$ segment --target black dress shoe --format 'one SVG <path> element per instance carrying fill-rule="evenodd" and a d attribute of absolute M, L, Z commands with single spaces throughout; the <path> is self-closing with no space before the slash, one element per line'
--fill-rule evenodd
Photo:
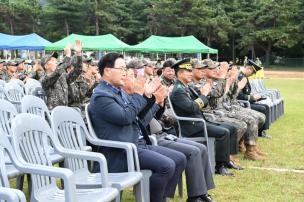
<path fill-rule="evenodd" d="M 214 201 L 209 194 L 206 194 L 199 197 L 205 202 L 214 202 Z"/>
<path fill-rule="evenodd" d="M 272 136 L 265 133 L 267 132 L 263 131 L 259 134 L 259 137 L 268 139 L 272 139 Z"/>
<path fill-rule="evenodd" d="M 189 198 L 185 201 L 188 202 L 206 202 L 200 197 L 192 197 L 190 198 Z"/>
<path fill-rule="evenodd" d="M 218 174 L 222 175 L 223 176 L 234 176 L 234 174 L 230 172 L 229 171 L 224 165 L 222 165 L 220 166 L 215 168 L 215 173 Z"/>
<path fill-rule="evenodd" d="M 232 169 L 239 170 L 243 170 L 244 168 L 235 164 L 231 159 L 227 164 L 226 162 L 226 167 Z"/>

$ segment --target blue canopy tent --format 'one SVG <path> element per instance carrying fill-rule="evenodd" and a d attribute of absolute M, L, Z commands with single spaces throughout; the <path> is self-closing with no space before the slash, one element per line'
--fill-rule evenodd
<path fill-rule="evenodd" d="M 9 35 L 1 33 L 0 34 L 0 50 L 44 50 L 45 46 L 50 45 L 51 43 L 38 35 L 34 33 L 26 35 Z"/>

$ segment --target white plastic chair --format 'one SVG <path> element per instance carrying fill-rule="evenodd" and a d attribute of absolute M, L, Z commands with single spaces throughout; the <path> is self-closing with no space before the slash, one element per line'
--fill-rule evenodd
<path fill-rule="evenodd" d="M 17 115 L 17 111 L 14 105 L 13 104 L 6 100 L 0 99 L 0 131 L 5 135 L 11 140 L 12 136 L 11 125 L 11 120 Z M 23 187 L 23 174 L 15 168 L 9 159 L 7 155 L 5 155 L 5 163 L 7 175 L 9 179 L 13 179 L 16 178 L 17 180 L 17 188 L 20 189 Z"/>
<path fill-rule="evenodd" d="M 79 112 L 72 108 L 64 106 L 56 106 L 52 111 L 51 117 L 52 121 L 53 128 L 53 132 L 56 137 L 60 143 L 64 148 L 75 150 L 82 150 L 86 145 L 85 137 L 88 136 L 88 131 L 82 118 Z M 66 167 L 70 169 L 74 172 L 75 176 L 76 183 L 79 188 L 97 187 L 101 187 L 101 180 L 100 173 L 90 173 L 88 169 L 87 162 L 81 162 L 76 159 L 69 159 L 65 163 Z M 135 193 L 136 197 L 136 201 L 143 201 L 142 197 L 145 193 L 142 193 L 141 185 L 142 173 L 135 171 L 129 171 L 131 172 L 115 173 L 108 173 L 109 181 L 113 188 L 117 188 L 120 192 L 127 188 L 134 186 Z M 118 197 L 117 200 L 119 202 L 120 200 Z"/>
<path fill-rule="evenodd" d="M 107 167 L 105 157 L 101 154 L 98 153 L 90 154 L 84 151 L 80 151 L 74 152 L 70 150 L 62 149 L 64 150 L 55 150 L 61 155 L 67 158 L 80 158 L 84 160 L 89 160 L 96 161 L 100 164 L 102 176 L 102 182 L 103 188 L 93 189 L 76 189 L 74 173 L 71 170 L 63 168 L 52 167 L 52 163 L 50 157 L 48 147 L 48 138 L 54 145 L 57 141 L 53 139 L 52 131 L 47 122 L 42 118 L 36 115 L 24 113 L 18 115 L 12 120 L 13 142 L 13 147 L 16 153 L 17 159 L 27 165 L 38 167 L 38 169 L 45 168 L 45 170 L 35 173 L 30 172 L 33 185 L 32 187 L 31 202 L 49 202 L 47 201 L 55 202 L 92 202 L 111 201 L 118 195 L 118 191 L 116 189 L 109 187 L 107 176 Z M 64 180 L 64 190 L 59 189 L 56 184 L 56 179 L 53 177 L 58 177 Z"/>
<path fill-rule="evenodd" d="M 26 199 L 24 195 L 20 190 L 8 188 L 0 187 L 0 201 L 2 202 L 4 200 L 6 202 L 26 202 Z"/>
<path fill-rule="evenodd" d="M 21 100 L 24 95 L 23 87 L 22 87 L 16 83 L 12 82 L 5 84 L 5 89 L 6 99 L 9 101 L 13 104 L 14 104 L 16 108 L 18 113 L 22 112 L 21 111 Z"/>
<path fill-rule="evenodd" d="M 208 137 L 207 129 L 205 120 L 203 118 L 199 118 L 183 117 L 177 115 L 174 110 L 172 102 L 170 96 L 170 92 L 167 97 L 169 104 L 169 105 L 172 110 L 174 118 L 177 120 L 178 125 L 179 137 L 184 139 L 191 140 L 197 142 L 206 142 L 207 150 L 208 150 L 209 160 L 210 166 L 213 173 L 215 172 L 215 145 L 214 147 L 215 142 L 215 138 L 211 137 Z M 201 122 L 203 123 L 203 137 L 183 137 L 181 131 L 180 121 L 184 121 Z"/>
<path fill-rule="evenodd" d="M 98 138 L 92 125 L 92 123 L 88 112 L 88 108 L 89 104 L 87 104 L 85 108 L 86 119 L 88 125 L 89 133 L 86 134 L 86 138 L 92 145 L 109 147 L 122 149 L 126 151 L 126 156 L 128 164 L 128 172 L 136 171 L 140 171 L 143 176 L 142 183 L 143 181 L 142 188 L 144 194 L 144 200 L 145 202 L 149 202 L 150 200 L 150 184 L 149 179 L 152 175 L 152 171 L 150 170 L 140 170 L 138 155 L 136 146 L 132 143 L 115 141 L 105 140 Z"/>
<path fill-rule="evenodd" d="M 24 113 L 28 113 L 37 115 L 41 117 L 47 121 L 51 128 L 51 120 L 50 113 L 44 101 L 41 99 L 35 96 L 31 95 L 26 95 L 22 98 L 21 103 L 21 112 Z M 53 163 L 57 163 L 62 162 L 64 158 L 61 156 L 55 153 L 54 154 L 54 150 L 50 145 L 50 149 L 51 157 Z"/>
<path fill-rule="evenodd" d="M 26 83 L 24 85 L 25 94 L 30 95 L 32 94 L 32 90 L 37 87 L 42 87 L 41 83 L 37 80 L 31 78 L 27 78 Z"/>
<path fill-rule="evenodd" d="M 26 202 L 26 200 L 24 194 L 20 190 L 14 189 L 9 188 L 9 183 L 8 176 L 6 171 L 5 156 L 6 153 L 1 145 L 0 146 L 0 201 L 2 202 L 3 200 L 7 202 Z M 8 141 L 7 137 L 4 134 L 2 130 L 0 133 L 0 136 L 3 136 L 3 139 L 7 139 L 5 140 Z M 1 139 L 0 137 L 0 141 L 2 141 Z"/>

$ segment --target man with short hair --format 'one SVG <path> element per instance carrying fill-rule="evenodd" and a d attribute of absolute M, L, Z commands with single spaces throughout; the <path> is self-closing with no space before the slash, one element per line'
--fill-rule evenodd
<path fill-rule="evenodd" d="M 172 67 L 175 62 L 173 59 L 167 59 L 163 64 L 162 70 L 162 74 L 160 78 L 161 80 L 162 85 L 164 85 L 170 88 L 171 87 L 174 85 L 175 81 L 175 71 Z"/>
<path fill-rule="evenodd" d="M 259 129 L 259 136 L 262 137 L 270 139 L 272 137 L 264 132 L 269 129 L 270 123 L 270 112 L 271 114 L 270 106 L 266 104 L 259 103 L 257 102 L 263 99 L 265 99 L 260 95 L 255 94 L 255 95 L 251 94 L 251 86 L 248 79 L 251 76 L 261 69 L 263 68 L 261 67 L 253 61 L 249 59 L 245 66 L 240 72 L 238 79 L 241 80 L 246 77 L 247 82 L 243 89 L 241 89 L 237 98 L 240 100 L 246 100 L 250 102 L 250 105 L 252 109 L 262 113 L 266 116 L 266 119 L 263 126 Z"/>
<path fill-rule="evenodd" d="M 43 76 L 40 79 L 41 84 L 43 89 L 46 93 L 47 97 L 47 104 L 49 109 L 51 110 L 57 106 L 68 106 L 68 87 L 71 83 L 75 81 L 81 73 L 82 69 L 82 45 L 80 41 L 76 39 L 75 43 L 74 48 L 77 54 L 71 58 L 71 51 L 70 47 L 66 47 L 64 50 L 65 57 L 62 62 L 57 65 L 57 60 L 58 54 L 55 52 L 50 55 L 45 56 L 41 61 L 41 64 L 45 71 Z M 67 68 L 72 65 L 75 68 L 67 74 Z"/>
<path fill-rule="evenodd" d="M 164 202 L 166 197 L 173 197 L 174 195 L 176 186 L 186 165 L 187 160 L 184 154 L 170 149 L 159 146 L 149 145 L 150 141 L 147 133 L 139 117 L 145 114 L 145 109 L 149 110 L 153 106 L 159 109 L 159 103 L 152 94 L 159 88 L 159 83 L 153 81 L 145 85 L 145 78 L 137 75 L 131 95 L 129 95 L 121 89 L 125 85 L 127 68 L 123 56 L 117 53 L 107 53 L 99 62 L 99 71 L 103 79 L 95 89 L 93 94 L 90 100 L 89 111 L 93 126 L 97 136 L 102 139 L 126 142 L 130 142 L 136 144 L 138 153 L 139 161 L 141 169 L 147 169 L 152 170 L 152 175 L 150 178 L 150 202 Z M 125 172 L 127 168 L 125 153 L 118 149 L 102 147 L 97 150 L 103 153 L 107 159 L 109 172 Z M 94 166 L 94 172 L 98 171 L 98 167 Z"/>

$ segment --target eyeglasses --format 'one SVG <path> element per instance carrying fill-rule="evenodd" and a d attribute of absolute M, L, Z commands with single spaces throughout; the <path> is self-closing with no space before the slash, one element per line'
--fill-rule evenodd
<path fill-rule="evenodd" d="M 128 69 L 123 67 L 117 68 L 112 67 L 114 68 L 111 69 L 118 69 L 124 72 L 127 72 Z"/>

